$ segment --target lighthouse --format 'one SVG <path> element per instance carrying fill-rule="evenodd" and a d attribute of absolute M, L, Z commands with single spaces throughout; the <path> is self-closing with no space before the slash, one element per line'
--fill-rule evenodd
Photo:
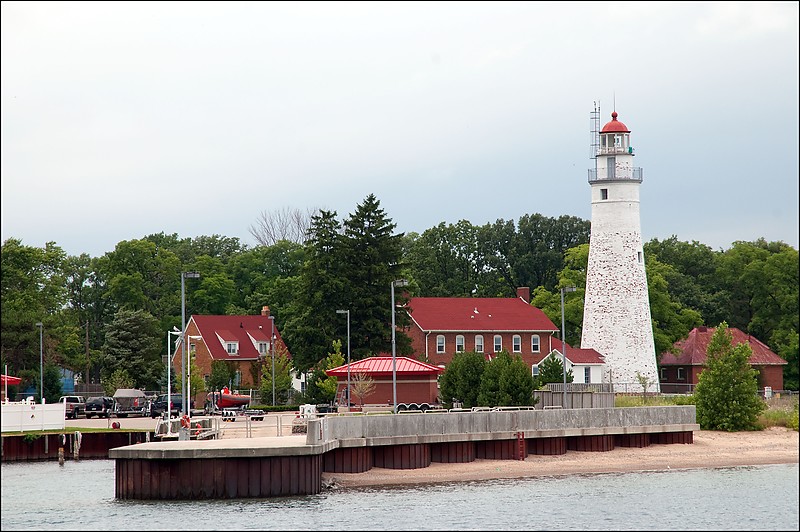
<path fill-rule="evenodd" d="M 589 183 L 591 187 L 591 226 L 584 306 L 581 348 L 592 348 L 604 356 L 606 366 L 602 382 L 613 383 L 615 391 L 642 391 L 641 378 L 647 378 L 648 391 L 659 392 L 659 383 L 640 225 L 640 188 L 642 181 L 642 169 L 633 165 L 634 150 L 631 144 L 630 131 L 614 110 L 609 121 L 598 131 L 595 126 L 593 141 L 595 168 L 589 170 Z M 596 124 L 599 124 L 599 110 L 595 108 Z"/>

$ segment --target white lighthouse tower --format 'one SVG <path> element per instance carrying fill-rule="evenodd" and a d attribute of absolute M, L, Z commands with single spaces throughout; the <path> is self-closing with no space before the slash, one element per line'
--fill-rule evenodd
<path fill-rule="evenodd" d="M 595 168 L 589 170 L 589 183 L 591 187 L 591 227 L 584 307 L 581 347 L 594 349 L 605 357 L 606 368 L 602 381 L 613 383 L 615 391 L 643 391 L 636 373 L 648 379 L 648 391 L 659 392 L 659 383 L 640 225 L 639 191 L 642 180 L 642 169 L 633 166 L 634 151 L 630 142 L 630 131 L 618 118 L 616 111 L 598 133 L 595 125 L 594 148 Z M 595 108 L 595 120 L 599 119 L 599 110 Z"/>

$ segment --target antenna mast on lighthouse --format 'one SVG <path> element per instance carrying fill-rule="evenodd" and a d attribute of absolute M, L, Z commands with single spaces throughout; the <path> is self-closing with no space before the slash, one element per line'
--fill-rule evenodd
<path fill-rule="evenodd" d="M 594 109 L 590 113 L 590 159 L 594 159 L 596 161 L 599 150 L 600 142 L 600 101 L 594 101 Z"/>

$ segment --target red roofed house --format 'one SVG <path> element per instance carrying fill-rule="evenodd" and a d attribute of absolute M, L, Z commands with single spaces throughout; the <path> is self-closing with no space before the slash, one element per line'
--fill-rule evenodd
<path fill-rule="evenodd" d="M 372 379 L 375 385 L 373 391 L 362 399 L 364 404 L 393 404 L 393 373 L 396 374 L 397 403 L 424 403 L 433 404 L 438 402 L 438 377 L 443 369 L 408 357 L 396 356 L 394 362 L 391 356 L 377 356 L 350 363 L 351 403 L 357 404 L 359 399 L 352 389 L 355 373 L 364 373 Z M 339 404 L 346 404 L 346 393 L 348 374 L 348 364 L 325 371 L 327 375 L 337 377 L 338 385 L 336 398 Z"/>
<path fill-rule="evenodd" d="M 602 383 L 603 372 L 605 367 L 604 357 L 594 349 L 574 348 L 566 343 L 566 371 L 573 371 L 573 383 Z M 562 359 L 562 345 L 560 341 L 555 339 L 553 353 L 559 361 Z M 535 365 L 537 365 L 548 355 L 543 353 Z M 534 375 L 538 374 L 538 368 L 535 366 L 533 371 Z"/>
<path fill-rule="evenodd" d="M 698 327 L 692 330 L 686 339 L 677 342 L 673 345 L 679 350 L 679 354 L 665 353 L 661 355 L 660 369 L 661 391 L 669 393 L 691 393 L 706 362 L 708 346 L 716 328 Z M 774 390 L 783 390 L 783 367 L 787 362 L 768 348 L 763 342 L 736 328 L 730 326 L 728 330 L 732 335 L 732 345 L 749 344 L 752 351 L 750 365 L 759 372 L 759 388 L 770 387 Z"/>
<path fill-rule="evenodd" d="M 195 363 L 206 380 L 211 375 L 211 361 L 220 360 L 233 362 L 236 368 L 236 377 L 233 384 L 235 389 L 245 390 L 258 387 L 260 380 L 260 372 L 261 360 L 271 358 L 270 339 L 273 329 L 273 323 L 268 306 L 264 306 L 260 315 L 192 315 L 187 324 L 187 335 Z M 290 354 L 280 335 L 279 329 L 274 327 L 276 355 L 283 353 L 291 359 Z M 175 373 L 180 379 L 182 358 L 181 346 L 175 353 L 174 363 Z M 198 395 L 192 393 L 196 404 L 203 404 L 207 392 L 203 392 L 198 402 Z M 198 335 L 202 338 L 190 338 Z"/>
<path fill-rule="evenodd" d="M 486 354 L 487 359 L 504 349 L 513 356 L 518 354 L 531 368 L 555 348 L 561 346 L 561 341 L 552 337 L 559 330 L 542 310 L 530 305 L 530 290 L 524 287 L 516 289 L 518 297 L 502 298 L 414 297 L 405 305 L 411 318 L 411 324 L 405 332 L 409 335 L 415 354 L 426 359 L 430 363 L 437 366 L 446 366 L 457 352 L 472 351 Z"/>

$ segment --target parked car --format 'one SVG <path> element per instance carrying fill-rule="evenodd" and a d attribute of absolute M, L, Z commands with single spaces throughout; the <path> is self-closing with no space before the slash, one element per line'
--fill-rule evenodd
<path fill-rule="evenodd" d="M 89 419 L 96 415 L 101 418 L 105 417 L 106 418 L 110 417 L 113 412 L 115 400 L 112 397 L 102 396 L 100 397 L 92 397 L 87 400 L 85 406 L 85 414 L 87 419 Z"/>
<path fill-rule="evenodd" d="M 85 404 L 85 399 L 81 396 L 61 396 L 59 400 L 60 403 L 66 403 L 65 418 L 75 419 L 84 414 Z"/>
<path fill-rule="evenodd" d="M 161 417 L 167 410 L 167 394 L 162 394 L 157 397 L 156 400 L 151 403 L 150 408 L 150 417 L 153 418 Z M 177 418 L 182 410 L 182 397 L 180 393 L 173 393 L 171 396 L 171 403 L 170 415 Z"/>

